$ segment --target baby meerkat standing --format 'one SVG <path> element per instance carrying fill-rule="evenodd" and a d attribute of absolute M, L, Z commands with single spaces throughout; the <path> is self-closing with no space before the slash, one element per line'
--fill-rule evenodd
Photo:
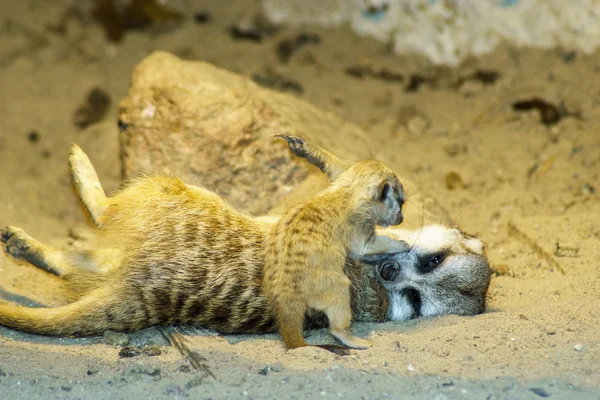
<path fill-rule="evenodd" d="M 266 294 L 280 333 L 287 349 L 308 346 L 303 337 L 303 323 L 306 312 L 311 309 L 322 311 L 328 316 L 331 335 L 342 344 L 350 348 L 363 349 L 369 347 L 369 341 L 354 337 L 350 332 L 351 316 L 350 295 L 350 279 L 343 273 L 346 257 L 359 258 L 366 254 L 407 251 L 408 245 L 385 236 L 376 236 L 375 225 L 387 226 L 400 224 L 403 220 L 402 207 L 404 200 L 404 192 L 400 181 L 390 168 L 378 161 L 367 160 L 348 166 L 331 154 L 295 136 L 278 134 L 287 141 L 293 153 L 308 160 L 328 175 L 333 182 L 324 192 L 309 201 L 293 207 L 285 213 L 273 228 L 267 247 L 263 283 Z"/>

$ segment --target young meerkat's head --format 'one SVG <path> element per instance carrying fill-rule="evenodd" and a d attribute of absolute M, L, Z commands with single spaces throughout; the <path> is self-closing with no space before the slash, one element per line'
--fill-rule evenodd
<path fill-rule="evenodd" d="M 390 168 L 383 163 L 373 160 L 364 160 L 350 166 L 331 153 L 298 136 L 285 133 L 280 133 L 273 136 L 285 139 L 293 154 L 304 159 L 317 167 L 328 176 L 333 183 L 329 190 L 335 190 L 341 188 L 351 189 L 352 197 L 349 201 L 358 201 L 364 212 L 377 225 L 384 226 L 397 225 L 403 222 L 402 206 L 405 200 L 404 190 L 398 178 Z"/>
<path fill-rule="evenodd" d="M 351 188 L 358 198 L 354 199 L 362 202 L 362 204 L 374 218 L 376 224 L 384 227 L 401 224 L 403 220 L 402 208 L 405 201 L 405 196 L 404 189 L 398 178 L 392 170 L 386 165 L 378 161 L 372 160 L 365 160 L 356 163 L 343 172 L 333 183 L 332 187 L 347 187 Z"/>

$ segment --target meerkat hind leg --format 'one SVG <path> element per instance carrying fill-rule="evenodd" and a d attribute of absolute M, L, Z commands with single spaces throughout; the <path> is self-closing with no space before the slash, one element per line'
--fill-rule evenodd
<path fill-rule="evenodd" d="M 296 301 L 290 301 L 285 304 L 280 304 L 275 307 L 275 311 L 280 334 L 287 348 L 292 349 L 307 346 L 303 336 L 303 323 L 305 314 L 307 310 L 306 306 L 300 302 Z"/>
<path fill-rule="evenodd" d="M 45 271 L 61 277 L 74 270 L 74 268 L 81 267 L 91 271 L 98 268 L 90 252 L 73 252 L 57 250 L 49 246 L 43 244 L 30 236 L 21 229 L 14 227 L 6 227 L 1 234 L 1 241 L 5 246 L 6 252 L 15 258 L 23 260 Z"/>

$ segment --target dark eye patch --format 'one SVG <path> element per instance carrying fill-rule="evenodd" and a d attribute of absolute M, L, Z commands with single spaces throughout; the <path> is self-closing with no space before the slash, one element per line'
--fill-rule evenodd
<path fill-rule="evenodd" d="M 446 259 L 451 252 L 444 250 L 439 252 L 431 253 L 425 253 L 420 255 L 418 259 L 418 269 L 421 274 L 426 274 L 431 272 L 443 264 Z"/>

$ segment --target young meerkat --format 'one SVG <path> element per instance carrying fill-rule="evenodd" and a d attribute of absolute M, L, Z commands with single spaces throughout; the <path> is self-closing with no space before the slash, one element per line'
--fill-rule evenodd
<path fill-rule="evenodd" d="M 303 336 L 303 323 L 306 313 L 311 309 L 324 312 L 329 320 L 330 334 L 343 345 L 355 349 L 369 348 L 369 341 L 352 336 L 350 332 L 351 318 L 350 280 L 343 271 L 347 256 L 356 259 L 368 254 L 401 252 L 409 249 L 407 242 L 394 240 L 387 236 L 377 236 L 375 230 L 376 225 L 384 226 L 399 225 L 403 220 L 402 208 L 405 198 L 403 188 L 398 178 L 388 166 L 375 160 L 364 160 L 348 166 L 328 152 L 304 142 L 302 138 L 285 134 L 275 135 L 285 139 L 294 153 L 316 165 L 328 174 L 332 182 L 329 187 L 313 199 L 290 208 L 273 227 L 267 246 L 264 269 L 263 286 L 285 346 L 289 349 L 307 346 Z"/>
<path fill-rule="evenodd" d="M 15 259 L 23 261 L 59 278 L 72 294 L 72 302 L 64 306 L 45 308 L 24 307 L 0 300 L 0 325 L 36 334 L 75 337 L 101 334 L 106 330 L 133 331 L 154 325 L 187 324 L 215 330 L 222 333 L 266 333 L 276 331 L 276 326 L 262 286 L 266 244 L 277 217 L 248 217 L 228 206 L 220 197 L 205 189 L 185 184 L 176 178 L 152 176 L 133 181 L 111 197 L 107 197 L 89 159 L 78 146 L 73 145 L 69 159 L 72 175 L 79 197 L 91 216 L 100 238 L 100 245 L 90 250 L 67 251 L 56 249 L 39 242 L 19 228 L 7 227 L 0 231 L 0 238 L 5 251 Z M 474 315 L 484 311 L 486 291 L 489 285 L 490 269 L 480 241 L 466 236 L 456 229 L 436 226 L 412 232 L 388 227 L 384 233 L 411 243 L 410 252 L 372 254 L 367 261 L 346 259 L 345 272 L 350 282 L 353 320 L 375 322 L 448 314 Z M 334 165 L 303 149 L 311 145 L 296 143 L 294 152 L 318 166 L 333 177 L 338 176 Z M 327 320 L 322 313 L 308 314 L 306 327 L 323 327 Z"/>

